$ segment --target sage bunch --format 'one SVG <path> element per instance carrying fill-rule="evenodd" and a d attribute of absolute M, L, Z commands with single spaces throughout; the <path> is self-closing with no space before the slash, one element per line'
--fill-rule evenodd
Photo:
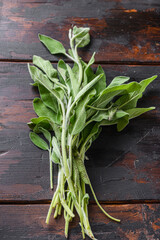
<path fill-rule="evenodd" d="M 98 66 L 96 71 L 94 72 L 91 66 L 95 61 L 95 52 L 92 56 L 88 63 L 84 62 L 78 54 L 78 49 L 87 46 L 90 41 L 89 28 L 78 27 L 74 26 L 69 32 L 70 47 L 67 52 L 62 43 L 47 36 L 39 34 L 39 39 L 45 46 L 51 54 L 61 54 L 73 61 L 73 65 L 71 66 L 60 59 L 56 69 L 52 66 L 51 62 L 38 56 L 33 55 L 33 65 L 28 65 L 30 75 L 34 82 L 33 85 L 37 87 L 39 91 L 40 97 L 33 100 L 33 107 L 38 117 L 32 119 L 28 124 L 31 129 L 30 136 L 31 141 L 38 147 L 49 152 L 50 180 L 50 186 L 53 190 L 53 181 L 52 168 L 53 164 L 58 164 L 58 180 L 48 212 L 46 222 L 48 224 L 54 208 L 54 218 L 62 214 L 62 208 L 65 221 L 65 236 L 68 237 L 69 224 L 75 216 L 75 211 L 78 214 L 83 238 L 87 235 L 92 239 L 95 239 L 90 226 L 88 212 L 89 195 L 86 191 L 86 185 L 89 185 L 95 200 L 97 204 L 106 216 L 115 221 L 121 221 L 109 215 L 102 207 L 98 201 L 92 186 L 85 167 L 86 152 L 90 147 L 92 143 L 99 135 L 103 126 L 116 125 L 118 131 L 123 130 L 128 124 L 130 119 L 137 117 L 144 113 L 154 109 L 154 107 L 144 108 L 137 108 L 137 102 L 141 97 L 146 88 L 157 76 L 152 77 L 139 82 L 128 82 L 130 77 L 122 76 L 116 76 L 107 87 L 106 82 L 106 78 L 105 73 L 101 66 Z"/>

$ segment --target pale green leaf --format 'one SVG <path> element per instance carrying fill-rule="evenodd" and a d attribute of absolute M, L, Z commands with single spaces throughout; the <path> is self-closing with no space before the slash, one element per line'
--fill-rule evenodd
<path fill-rule="evenodd" d="M 78 96 L 76 96 L 74 101 L 76 102 L 90 89 L 103 77 L 103 74 L 100 74 L 96 77 L 84 87 L 82 89 L 77 95 Z"/>
<path fill-rule="evenodd" d="M 52 39 L 52 38 L 45 35 L 43 35 L 39 34 L 39 39 L 45 46 L 50 52 L 52 54 L 65 54 L 66 52 L 65 48 L 64 47 L 61 42 L 57 41 L 58 40 Z"/>
<path fill-rule="evenodd" d="M 96 92 L 94 89 L 90 91 L 91 92 L 87 94 L 84 98 L 80 100 L 76 107 L 75 112 L 75 118 L 73 126 L 71 132 L 72 135 L 74 135 L 80 132 L 85 127 L 86 117 L 86 112 L 85 108 L 90 99 L 96 94 Z"/>
<path fill-rule="evenodd" d="M 73 93 L 74 99 L 77 94 L 79 89 L 79 84 L 72 71 L 72 70 L 68 64 L 67 65 L 66 64 L 67 68 L 70 80 L 71 84 L 71 89 L 72 87 L 71 92 Z"/>
<path fill-rule="evenodd" d="M 42 100 L 45 105 L 50 108 L 55 112 L 57 113 L 58 111 L 58 105 L 56 97 L 52 94 L 51 93 L 48 89 L 46 89 L 43 85 L 39 84 L 38 87 L 40 94 Z"/>
<path fill-rule="evenodd" d="M 38 56 L 34 55 L 33 58 L 33 64 L 40 68 L 50 79 L 58 77 L 57 76 L 57 70 L 53 68 L 53 67 L 50 61 L 46 60 L 45 60 L 42 58 Z"/>
<path fill-rule="evenodd" d="M 154 107 L 151 107 L 147 108 L 135 108 L 126 110 L 126 113 L 130 114 L 129 115 L 129 119 L 130 119 L 140 116 L 142 114 L 151 110 L 154 110 L 156 108 Z"/>
<path fill-rule="evenodd" d="M 121 85 L 129 80 L 131 78 L 124 76 L 117 76 L 117 78 L 116 76 L 108 86 L 108 88 Z"/>
<path fill-rule="evenodd" d="M 58 157 L 60 160 L 62 156 L 61 155 L 60 149 L 57 141 L 56 137 L 53 136 L 52 141 L 52 146 L 54 150 L 54 151 Z"/>
<path fill-rule="evenodd" d="M 39 127 L 40 132 L 43 133 L 44 137 L 48 140 L 49 144 L 51 141 L 51 135 L 49 131 L 42 127 Z"/>
<path fill-rule="evenodd" d="M 74 38 L 76 43 L 79 48 L 84 47 L 89 44 L 90 40 L 90 37 L 89 32 L 90 28 L 81 28 L 83 27 L 78 28 L 75 26 L 74 25 L 73 32 Z"/>
<path fill-rule="evenodd" d="M 33 101 L 33 106 L 36 113 L 39 117 L 47 117 L 49 118 L 54 122 L 58 124 L 60 124 L 60 120 L 57 118 L 57 114 L 54 112 L 44 104 L 40 98 L 35 98 Z"/>
<path fill-rule="evenodd" d="M 35 133 L 34 132 L 30 132 L 30 138 L 33 143 L 38 147 L 44 150 L 48 150 L 49 148 L 47 143 Z"/>

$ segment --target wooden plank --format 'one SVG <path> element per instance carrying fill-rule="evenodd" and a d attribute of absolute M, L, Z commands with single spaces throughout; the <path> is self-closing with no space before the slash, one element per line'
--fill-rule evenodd
<path fill-rule="evenodd" d="M 113 240 L 117 240 L 121 239 L 126 240 L 158 240 L 160 233 L 160 226 L 159 224 L 160 220 L 159 216 L 160 206 L 159 204 L 134 204 L 130 205 L 103 205 L 104 208 L 107 209 L 109 213 L 121 219 L 121 224 L 109 221 L 106 216 L 102 213 L 96 205 L 89 205 L 89 213 L 91 226 L 96 238 L 100 240 L 107 240 L 105 239 Z M 64 233 L 64 225 L 63 216 L 55 220 L 51 219 L 49 226 L 45 224 L 45 219 L 49 205 L 1 205 L 0 208 L 1 215 L 0 220 L 0 240 L 15 240 L 19 239 L 42 240 L 48 240 L 53 239 L 60 240 L 58 239 L 65 240 Z M 78 240 L 82 239 L 79 224 L 79 220 L 77 216 L 70 225 L 69 238 L 71 240 Z M 90 240 L 87 236 L 85 240 Z"/>
<path fill-rule="evenodd" d="M 90 46 L 80 52 L 87 60 L 95 50 L 97 52 L 96 61 L 107 62 L 117 61 L 148 62 L 160 62 L 160 4 L 159 0 L 150 1 L 142 0 L 127 1 L 123 0 L 122 1 L 112 0 L 114 1 L 96 0 L 91 2 L 90 0 L 83 1 L 76 1 L 72 0 L 68 1 L 63 0 L 59 1 L 45 1 L 33 0 L 23 1 L 2 0 L 0 6 L 1 19 L 0 30 L 0 59 L 31 59 L 33 54 L 39 55 L 57 61 L 57 57 L 51 56 L 38 40 L 38 33 L 45 34 L 62 41 L 66 48 L 69 48 L 68 35 L 68 30 L 72 25 L 83 26 L 90 26 L 92 39 Z"/>
<path fill-rule="evenodd" d="M 159 159 L 160 149 L 159 145 L 160 139 L 160 130 L 159 126 L 160 118 L 160 103 L 159 99 L 160 93 L 159 80 L 157 80 L 150 86 L 139 106 L 156 106 L 156 110 L 144 115 L 138 119 L 132 120 L 129 126 L 123 132 L 117 133 L 115 127 L 104 128 L 98 140 L 93 145 L 87 154 L 90 160 L 86 162 L 87 169 L 92 183 L 99 200 L 106 201 L 115 201 L 141 199 L 160 199 L 160 164 Z M 0 66 L 1 79 L 0 77 L 0 87 L 1 91 L 0 98 L 0 107 L 1 111 L 0 130 L 1 131 L 0 140 L 0 200 L 43 200 L 51 199 L 52 192 L 49 188 L 49 166 L 47 153 L 37 148 L 30 142 L 29 136 L 29 130 L 26 124 L 31 118 L 36 116 L 32 108 L 32 99 L 38 95 L 36 89 L 29 85 L 31 81 L 26 64 L 13 63 L 2 63 Z M 105 65 L 104 68 L 107 78 L 107 82 L 110 82 L 112 78 L 118 75 L 126 75 L 131 76 L 131 79 L 138 81 L 160 72 L 160 66 L 139 66 Z M 55 185 L 56 183 L 56 167 L 55 170 Z"/>

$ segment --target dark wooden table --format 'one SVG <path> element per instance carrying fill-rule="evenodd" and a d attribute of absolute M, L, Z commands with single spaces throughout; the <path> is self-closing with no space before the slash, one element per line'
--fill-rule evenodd
<path fill-rule="evenodd" d="M 137 81 L 160 73 L 160 0 L 135 0 L 131 1 L 125 0 L 84 0 L 80 1 L 70 0 L 22 0 L 18 1 L 8 0 L 0 0 L 0 109 L 1 113 L 0 126 L 0 240 L 13 240 L 26 239 L 39 240 L 65 240 L 63 217 L 56 220 L 51 220 L 49 226 L 44 223 L 52 194 L 49 188 L 49 167 L 47 154 L 33 146 L 29 139 L 29 130 L 26 124 L 35 114 L 32 108 L 32 99 L 39 94 L 29 84 L 31 80 L 27 70 L 26 62 L 31 62 L 33 53 L 50 60 L 56 65 L 59 58 L 51 55 L 38 40 L 38 33 L 46 34 L 61 41 L 68 48 L 68 41 L 67 37 L 69 28 L 73 25 L 82 26 L 89 26 L 91 30 L 91 44 L 79 52 L 87 62 L 93 52 L 96 51 L 96 64 L 101 63 L 105 70 L 108 83 L 117 75 L 126 75 Z M 104 128 L 99 140 L 95 142 L 88 153 L 87 169 L 97 196 L 106 210 L 112 215 L 122 220 L 120 224 L 108 220 L 99 209 L 91 197 L 89 212 L 91 225 L 96 237 L 100 240 L 156 240 L 160 239 L 160 97 L 160 76 L 147 90 L 138 106 L 156 106 L 156 110 L 148 113 L 132 121 L 123 132 L 117 133 L 115 127 Z M 82 239 L 77 217 L 71 225 L 69 239 L 78 240 Z M 54 187 L 56 184 L 56 167 L 54 173 Z"/>

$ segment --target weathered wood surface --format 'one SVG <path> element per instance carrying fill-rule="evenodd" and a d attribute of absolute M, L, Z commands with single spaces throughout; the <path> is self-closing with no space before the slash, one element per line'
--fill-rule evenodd
<path fill-rule="evenodd" d="M 130 125 L 121 133 L 117 133 L 115 127 L 108 128 L 104 128 L 98 140 L 93 145 L 87 155 L 90 159 L 86 163 L 90 178 L 96 193 L 99 200 L 104 201 L 145 200 L 150 199 L 156 200 L 160 199 L 160 163 L 159 159 L 160 151 L 160 126 L 160 90 L 158 78 L 148 89 L 143 98 L 140 102 L 140 106 L 156 106 L 156 110 L 148 113 L 136 119 L 131 121 Z M 30 142 L 29 136 L 29 130 L 26 124 L 35 114 L 32 108 L 32 99 L 39 94 L 35 88 L 29 85 L 31 81 L 26 64 L 18 63 L 1 63 L 0 68 L 1 77 L 0 82 L 0 107 L 1 111 L 0 140 L 0 201 L 9 200 L 44 200 L 51 199 L 52 193 L 49 187 L 49 166 L 47 153 L 37 148 Z M 103 65 L 107 78 L 107 82 L 111 82 L 112 78 L 118 75 L 126 75 L 131 76 L 131 80 L 139 81 L 155 74 L 159 74 L 160 70 L 160 66 L 143 66 Z M 56 173 L 55 178 L 54 184 L 56 184 Z"/>
<path fill-rule="evenodd" d="M 123 1 L 114 0 L 110 1 L 100 0 L 85 0 L 81 1 L 69 0 L 71 1 L 61 0 L 48 1 L 40 0 L 23 0 L 19 1 L 5 0 L 1 0 L 0 7 L 0 59 L 31 59 L 33 54 L 36 54 L 52 60 L 57 60 L 56 56 L 51 56 L 38 40 L 38 33 L 45 34 L 62 41 L 67 48 L 69 47 L 68 43 L 68 30 L 72 25 L 83 26 L 89 26 L 91 29 L 91 35 L 93 39 L 89 47 L 81 52 L 87 60 L 95 50 L 97 52 L 96 61 L 107 62 L 124 62 L 128 61 L 133 62 L 160 62 L 160 4 L 159 0 L 143 0 Z"/>
<path fill-rule="evenodd" d="M 121 219 L 121 223 L 119 224 L 111 221 L 107 219 L 105 215 L 100 211 L 96 205 L 89 205 L 89 213 L 91 226 L 96 238 L 100 240 L 107 240 L 105 239 L 114 240 L 158 240 L 160 235 L 160 224 L 159 226 L 160 219 L 159 215 L 160 209 L 160 204 L 132 204 L 130 205 L 103 205 L 104 208 L 108 210 L 108 212 L 117 217 Z M 1 214 L 0 221 L 0 240 L 15 240 L 19 239 L 42 240 L 65 240 L 64 233 L 64 222 L 62 217 L 56 220 L 52 219 L 49 225 L 45 225 L 45 220 L 47 212 L 49 205 L 0 205 L 0 210 Z M 71 240 L 81 240 L 82 238 L 79 225 L 79 220 L 77 216 L 74 220 L 70 225 L 69 238 Z M 87 236 L 85 240 L 90 240 Z"/>

